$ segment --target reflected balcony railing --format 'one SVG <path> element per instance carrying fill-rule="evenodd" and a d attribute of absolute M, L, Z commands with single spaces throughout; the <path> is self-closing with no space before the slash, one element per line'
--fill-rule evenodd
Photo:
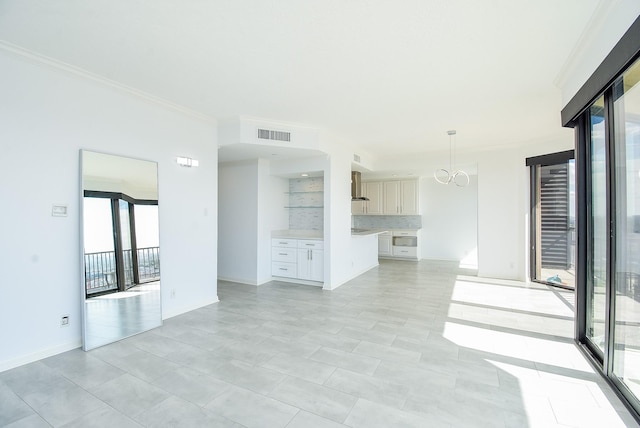
<path fill-rule="evenodd" d="M 116 272 L 115 251 L 106 252 L 87 253 L 84 255 L 85 267 L 85 286 L 87 295 L 117 290 L 118 286 Z M 138 274 L 139 282 L 148 282 L 160 279 L 159 247 L 137 248 L 138 270 Z M 122 252 L 125 263 L 125 280 L 127 287 L 133 284 L 133 271 L 131 268 L 131 250 L 126 250 Z"/>

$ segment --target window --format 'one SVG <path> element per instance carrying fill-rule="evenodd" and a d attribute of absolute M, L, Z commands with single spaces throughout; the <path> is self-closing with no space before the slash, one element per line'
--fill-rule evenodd
<path fill-rule="evenodd" d="M 531 231 L 530 235 L 531 245 L 531 280 L 565 288 L 573 289 L 575 284 L 575 164 L 572 151 L 557 153 L 527 159 L 527 163 L 530 167 L 531 179 Z"/>

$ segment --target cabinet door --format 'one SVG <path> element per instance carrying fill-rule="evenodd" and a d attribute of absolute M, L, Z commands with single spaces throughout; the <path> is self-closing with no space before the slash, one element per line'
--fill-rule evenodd
<path fill-rule="evenodd" d="M 379 236 L 378 241 L 378 255 L 383 256 L 391 256 L 392 254 L 392 238 L 388 236 Z"/>
<path fill-rule="evenodd" d="M 310 252 L 313 250 L 307 249 L 297 249 L 297 278 L 302 279 L 309 280 L 311 275 L 310 268 Z"/>
<path fill-rule="evenodd" d="M 383 208 L 384 214 L 399 214 L 400 209 L 399 198 L 399 182 L 395 181 L 388 182 L 383 182 Z"/>
<path fill-rule="evenodd" d="M 323 281 L 324 275 L 324 265 L 323 250 L 310 250 L 310 254 L 309 267 L 310 265 L 309 279 L 313 281 Z"/>
<path fill-rule="evenodd" d="M 369 200 L 366 204 L 366 214 L 383 214 L 382 199 L 383 190 L 382 186 L 382 182 L 367 182 L 364 187 L 365 191 L 365 196 L 369 198 Z"/>
<path fill-rule="evenodd" d="M 418 214 L 419 209 L 418 200 L 418 190 L 417 181 L 401 181 L 401 196 L 400 213 L 405 215 Z"/>
<path fill-rule="evenodd" d="M 351 204 L 351 211 L 353 215 L 360 215 L 365 214 L 365 201 L 359 201 L 361 200 L 357 201 L 352 201 Z"/>

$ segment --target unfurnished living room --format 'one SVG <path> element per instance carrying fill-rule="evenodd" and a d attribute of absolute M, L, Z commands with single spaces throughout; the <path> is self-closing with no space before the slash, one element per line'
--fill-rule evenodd
<path fill-rule="evenodd" d="M 0 427 L 636 427 L 640 422 L 640 2 L 630 0 L 447 1 L 281 0 L 92 1 L 0 0 L 0 196 L 3 201 L 0 258 L 4 281 L 0 309 Z"/>

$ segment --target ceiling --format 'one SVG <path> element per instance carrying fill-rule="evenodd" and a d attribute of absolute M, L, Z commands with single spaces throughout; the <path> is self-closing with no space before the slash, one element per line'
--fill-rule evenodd
<path fill-rule="evenodd" d="M 249 116 L 316 127 L 377 157 L 447 149 L 447 130 L 456 128 L 458 149 L 498 146 L 557 138 L 572 139 L 572 131 L 560 128 L 561 94 L 554 82 L 599 4 L 599 0 L 398 0 L 208 0 L 1 0 L 0 5 L 0 40 L 72 65 L 218 119 Z"/>

